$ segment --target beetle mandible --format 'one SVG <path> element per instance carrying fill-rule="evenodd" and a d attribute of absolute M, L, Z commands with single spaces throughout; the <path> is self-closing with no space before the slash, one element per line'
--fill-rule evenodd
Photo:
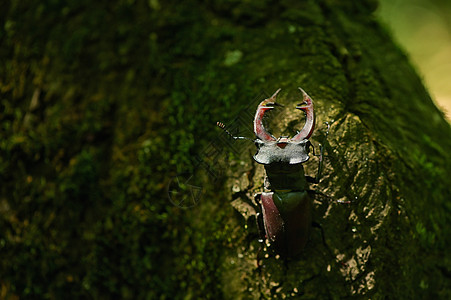
<path fill-rule="evenodd" d="M 264 100 L 258 105 L 254 120 L 254 131 L 256 138 L 254 142 L 257 148 L 257 152 L 253 157 L 257 163 L 264 165 L 266 173 L 266 186 L 270 191 L 256 194 L 255 198 L 261 207 L 261 213 L 256 214 L 260 231 L 265 233 L 266 237 L 280 255 L 291 257 L 300 253 L 308 240 L 309 230 L 312 224 L 311 210 L 312 202 L 308 192 L 308 183 L 318 183 L 321 175 L 323 152 L 323 146 L 320 145 L 319 163 L 316 177 L 306 176 L 304 172 L 303 164 L 309 160 L 310 147 L 313 147 L 313 155 L 315 155 L 314 148 L 309 139 L 313 133 L 315 125 L 315 117 L 313 105 L 313 101 L 302 88 L 299 88 L 303 96 L 303 101 L 295 107 L 305 113 L 306 121 L 303 128 L 291 138 L 283 136 L 276 138 L 266 130 L 263 124 L 263 118 L 265 113 L 281 105 L 276 102 L 276 97 L 281 89 L 277 90 L 271 97 Z M 223 123 L 217 121 L 217 125 L 234 139 L 248 139 L 244 137 L 235 137 L 228 131 Z M 327 129 L 326 138 L 328 133 Z"/>

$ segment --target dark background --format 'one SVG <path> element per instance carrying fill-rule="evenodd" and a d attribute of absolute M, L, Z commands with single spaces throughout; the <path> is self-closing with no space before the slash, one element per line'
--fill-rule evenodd
<path fill-rule="evenodd" d="M 349 54 L 339 38 L 333 39 L 319 29 L 327 20 L 310 0 L 299 5 L 286 1 L 278 6 L 272 1 L 249 1 L 244 4 L 233 1 L 66 1 L 16 1 L 3 4 L 0 15 L 0 298 L 47 299 L 83 298 L 106 299 L 166 299 L 190 297 L 221 298 L 228 294 L 221 291 L 224 278 L 242 279 L 237 275 L 223 273 L 224 251 L 232 252 L 243 229 L 228 221 L 232 217 L 241 220 L 225 201 L 224 179 L 214 180 L 204 171 L 196 177 L 196 184 L 204 187 L 203 205 L 194 211 L 173 204 L 168 197 L 168 188 L 178 174 L 189 175 L 195 173 L 199 157 L 219 135 L 216 120 L 233 121 L 253 99 L 273 92 L 279 83 L 285 87 L 300 83 L 318 87 L 317 95 L 347 91 L 333 56 L 337 56 L 353 70 L 353 59 L 359 60 L 361 39 L 370 41 L 372 36 L 353 38 L 344 33 L 340 38 L 350 40 Z M 415 152 L 426 178 L 425 191 L 433 190 L 435 199 L 444 194 L 437 179 L 446 174 L 439 167 L 444 147 L 429 140 L 428 156 Z M 432 232 L 447 222 L 441 212 L 430 217 L 437 222 L 418 223 L 414 234 L 428 249 L 437 247 L 439 255 L 447 245 Z M 360 4 L 338 4 L 333 1 L 322 1 L 344 11 L 357 23 L 373 24 L 369 15 L 377 6 L 374 1 L 364 1 Z M 367 117 L 367 128 L 382 132 L 387 123 L 379 123 L 367 104 L 355 105 L 348 99 L 341 100 L 347 108 Z M 283 37 L 287 32 L 296 35 L 297 51 Z M 374 83 L 362 72 L 359 88 Z M 233 161 L 238 155 L 229 150 L 221 159 Z M 441 123 L 443 116 L 428 103 L 428 107 Z M 330 10 L 332 28 L 339 18 Z M 386 132 L 389 141 L 395 143 L 399 138 Z M 405 142 L 402 153 L 408 153 L 411 145 Z M 346 29 L 359 31 L 350 21 Z M 325 50 L 324 44 L 334 49 L 333 55 Z M 420 86 L 418 94 L 425 97 L 426 93 Z M 304 73 L 292 67 L 299 64 Z M 334 104 L 340 102 L 323 96 Z M 447 136 L 445 130 L 436 136 Z M 378 37 L 389 40 L 385 33 Z M 377 25 L 369 25 L 377 32 Z"/>

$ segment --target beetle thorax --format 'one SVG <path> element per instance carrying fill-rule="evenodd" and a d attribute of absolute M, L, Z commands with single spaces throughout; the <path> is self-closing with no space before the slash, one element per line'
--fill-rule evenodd
<path fill-rule="evenodd" d="M 309 141 L 306 139 L 300 142 L 284 141 L 280 140 L 268 142 L 259 140 L 255 141 L 257 148 L 257 152 L 254 156 L 254 158 L 258 163 L 266 165 L 274 163 L 278 163 L 297 164 L 306 162 L 309 158 Z"/>
<path fill-rule="evenodd" d="M 301 163 L 297 164 L 279 163 L 273 163 L 271 164 L 265 165 L 265 170 L 268 177 L 268 180 L 271 186 L 271 190 L 280 190 L 295 191 L 297 190 L 302 191 L 307 189 L 307 182 L 305 178 L 304 171 L 303 167 Z"/>

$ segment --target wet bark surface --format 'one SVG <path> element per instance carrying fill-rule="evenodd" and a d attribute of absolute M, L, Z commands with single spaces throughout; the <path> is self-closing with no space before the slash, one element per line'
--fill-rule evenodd
<path fill-rule="evenodd" d="M 450 298 L 450 270 L 451 128 L 431 99 L 406 56 L 374 17 L 375 1 L 320 1 L 192 1 L 176 2 L 142 1 L 57 4 L 53 2 L 12 4 L 4 9 L 1 30 L 2 47 L 0 131 L 0 252 L 0 297 L 63 298 L 68 295 L 81 298 L 164 299 L 295 299 L 382 298 L 397 299 Z M 252 139 L 252 118 L 258 102 L 282 87 L 278 99 L 285 107 L 268 115 L 268 128 L 275 136 L 292 135 L 302 128 L 304 117 L 294 106 L 301 101 L 298 85 L 310 95 L 315 103 L 316 129 L 310 140 L 318 153 L 320 143 L 325 146 L 322 180 L 310 185 L 314 226 L 302 255 L 286 260 L 258 241 L 254 193 L 265 191 L 264 168 L 252 160 L 255 146 L 248 140 L 231 141 L 214 123 L 222 121 Z M 312 156 L 305 166 L 306 175 L 315 176 L 319 158 Z M 327 139 L 325 121 L 331 125 Z"/>
<path fill-rule="evenodd" d="M 317 121 L 317 129 L 311 140 L 316 147 L 321 143 L 325 146 L 325 164 L 321 182 L 310 187 L 314 192 L 314 222 L 319 223 L 322 229 L 312 228 L 310 241 L 301 256 L 287 260 L 272 252 L 270 247 L 259 245 L 255 240 L 253 218 L 255 203 L 253 195 L 264 190 L 264 168 L 252 161 L 248 152 L 238 158 L 248 167 L 231 168 L 226 185 L 231 194 L 228 198 L 243 217 L 234 218 L 233 225 L 248 229 L 236 238 L 235 247 L 223 260 L 222 286 L 226 298 L 298 298 L 314 299 L 339 298 L 352 296 L 410 298 L 432 295 L 443 297 L 448 293 L 445 253 L 449 239 L 441 230 L 446 227 L 446 208 L 450 193 L 448 172 L 449 126 L 435 107 L 418 77 L 410 66 L 406 57 L 396 47 L 363 4 L 359 7 L 326 1 L 318 4 L 303 4 L 297 9 L 288 8 L 259 28 L 248 29 L 250 35 L 259 37 L 258 42 L 248 44 L 252 59 L 243 61 L 248 71 L 256 77 L 268 78 L 264 86 L 272 88 L 269 94 L 281 87 L 278 101 L 288 108 L 270 117 L 271 130 L 283 135 L 293 134 L 293 128 L 301 129 L 304 116 L 293 109 L 302 97 L 294 91 L 299 84 L 314 98 Z M 316 175 L 317 161 L 314 157 L 307 165 L 306 174 Z M 331 123 L 330 137 L 324 142 L 325 121 Z M 264 34 L 269 28 L 279 34 Z M 429 263 L 417 263 L 420 257 Z M 237 187 L 243 181 L 249 185 Z M 258 49 L 252 45 L 266 45 Z"/>

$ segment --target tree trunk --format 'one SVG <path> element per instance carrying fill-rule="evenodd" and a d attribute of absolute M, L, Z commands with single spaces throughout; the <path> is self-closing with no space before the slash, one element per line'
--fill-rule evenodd
<path fill-rule="evenodd" d="M 175 4 L 157 1 L 65 6 L 48 3 L 39 8 L 19 4 L 9 7 L 3 31 L 5 65 L 2 72 L 3 115 L 0 210 L 2 217 L 0 280 L 2 295 L 59 298 L 66 294 L 97 298 L 275 299 L 280 298 L 321 299 L 354 297 L 370 299 L 450 299 L 450 262 L 451 128 L 431 99 L 405 55 L 397 47 L 374 17 L 375 1 L 206 1 L 192 1 Z M 315 100 L 316 130 L 310 140 L 318 151 L 320 142 L 326 148 L 321 182 L 310 186 L 313 196 L 313 219 L 320 227 L 312 227 L 309 240 L 300 257 L 285 260 L 258 242 L 253 195 L 264 190 L 264 168 L 253 161 L 254 146 L 248 141 L 229 141 L 214 123 L 220 120 L 251 138 L 252 116 L 259 101 L 282 87 L 278 99 L 287 109 L 270 116 L 271 130 L 275 136 L 292 134 L 302 126 L 303 115 L 291 109 L 302 99 L 297 87 L 301 87 Z M 318 161 L 314 157 L 306 166 L 306 174 L 315 176 Z M 324 121 L 332 124 L 326 140 Z"/>

